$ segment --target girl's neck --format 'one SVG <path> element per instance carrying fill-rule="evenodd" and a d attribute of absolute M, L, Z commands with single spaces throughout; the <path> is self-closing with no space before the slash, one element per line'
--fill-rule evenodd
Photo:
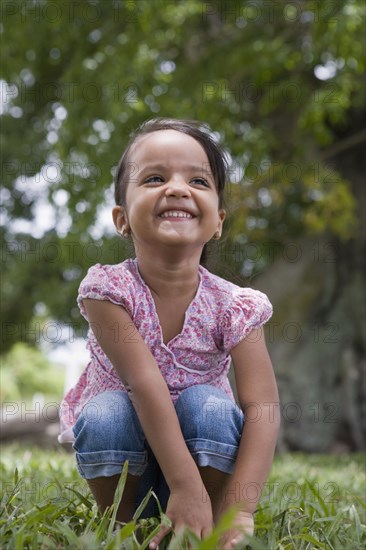
<path fill-rule="evenodd" d="M 175 263 L 169 263 L 162 261 L 157 258 L 145 259 L 137 257 L 138 268 L 141 276 L 144 281 L 156 297 L 160 300 L 184 300 L 195 294 L 198 288 L 200 280 L 199 273 L 199 263 L 194 258 Z"/>

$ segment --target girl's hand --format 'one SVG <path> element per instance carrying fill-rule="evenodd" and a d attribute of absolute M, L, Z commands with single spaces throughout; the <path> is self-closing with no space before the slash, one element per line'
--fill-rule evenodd
<path fill-rule="evenodd" d="M 238 511 L 234 521 L 234 527 L 223 536 L 221 542 L 221 546 L 222 550 L 231 550 L 235 548 L 238 544 L 245 544 L 247 539 L 246 535 L 253 536 L 254 530 L 254 523 L 253 516 L 250 512 Z"/>
<path fill-rule="evenodd" d="M 200 540 L 206 537 L 211 533 L 213 525 L 213 520 L 211 503 L 208 494 L 204 491 L 194 492 L 183 489 L 172 493 L 168 501 L 166 514 L 172 522 L 172 530 L 177 534 L 187 526 Z M 171 531 L 168 527 L 162 526 L 160 530 L 150 543 L 149 550 L 155 550 L 164 537 Z"/>

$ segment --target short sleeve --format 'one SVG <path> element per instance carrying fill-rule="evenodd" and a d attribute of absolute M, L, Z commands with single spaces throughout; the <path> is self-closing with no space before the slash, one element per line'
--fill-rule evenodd
<path fill-rule="evenodd" d="M 231 305 L 224 314 L 221 324 L 223 348 L 227 353 L 249 334 L 254 329 L 258 329 L 270 319 L 273 311 L 272 306 L 267 296 L 259 291 L 248 288 L 242 288 L 233 297 L 233 301 Z"/>
<path fill-rule="evenodd" d="M 117 266 L 96 264 L 88 270 L 86 277 L 82 281 L 79 287 L 77 302 L 81 313 L 86 320 L 88 320 L 86 311 L 83 303 L 83 299 L 107 300 L 117 305 L 123 306 L 132 318 L 133 316 L 133 302 L 131 294 L 131 283 L 125 270 L 117 269 Z"/>

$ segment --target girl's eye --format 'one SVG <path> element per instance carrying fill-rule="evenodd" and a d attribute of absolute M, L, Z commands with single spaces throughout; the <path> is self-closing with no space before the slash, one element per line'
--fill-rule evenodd
<path fill-rule="evenodd" d="M 145 183 L 152 183 L 156 182 L 157 183 L 163 181 L 163 178 L 160 176 L 151 176 L 145 180 Z"/>
<path fill-rule="evenodd" d="M 195 182 L 201 185 L 203 185 L 207 187 L 209 186 L 208 182 L 205 179 L 201 178 L 196 178 L 192 180 L 191 181 L 191 182 Z"/>
<path fill-rule="evenodd" d="M 160 176 L 156 175 L 147 178 L 144 182 L 145 183 L 160 183 L 164 181 L 164 178 Z M 188 183 L 193 183 L 209 187 L 208 183 L 205 179 L 201 178 L 194 178 Z"/>

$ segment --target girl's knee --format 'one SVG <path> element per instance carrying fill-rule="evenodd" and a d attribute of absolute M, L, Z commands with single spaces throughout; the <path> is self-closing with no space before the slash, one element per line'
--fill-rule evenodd
<path fill-rule="evenodd" d="M 104 449 L 113 449 L 118 450 L 120 449 L 133 450 L 137 444 L 140 448 L 144 443 L 144 435 L 135 411 L 126 393 L 121 391 L 112 391 L 100 394 L 90 400 L 84 407 L 74 427 L 74 431 L 75 439 L 74 448 L 78 449 L 82 447 L 87 447 L 89 451 Z"/>
<path fill-rule="evenodd" d="M 177 413 L 185 439 L 203 439 L 217 441 L 236 441 L 240 438 L 243 426 L 243 415 L 236 403 L 229 398 L 224 392 L 217 388 L 209 385 L 197 385 L 187 389 L 181 395 L 177 403 L 176 408 Z"/>

